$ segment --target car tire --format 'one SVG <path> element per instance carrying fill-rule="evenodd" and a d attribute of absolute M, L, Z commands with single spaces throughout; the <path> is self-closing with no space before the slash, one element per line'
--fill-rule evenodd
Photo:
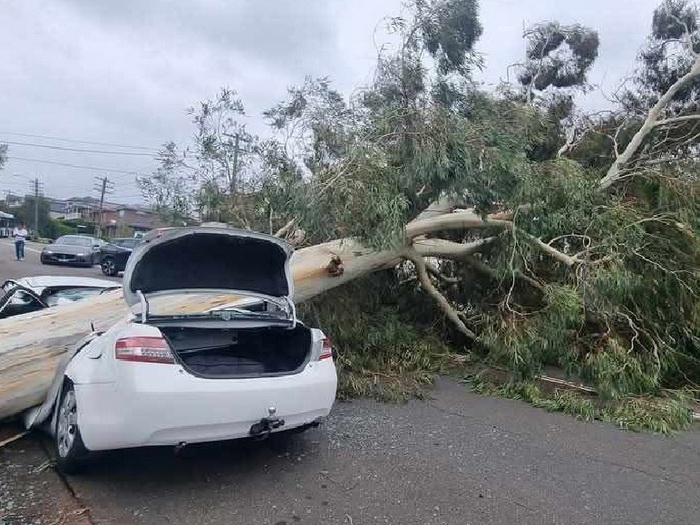
<path fill-rule="evenodd" d="M 78 412 L 77 401 L 73 384 L 67 379 L 57 409 L 54 441 L 57 465 L 61 471 L 67 474 L 75 473 L 84 467 L 89 457 L 89 452 L 84 445 L 78 425 Z"/>
<path fill-rule="evenodd" d="M 111 277 L 116 276 L 118 272 L 113 257 L 104 257 L 101 263 L 101 269 L 103 274 Z"/>

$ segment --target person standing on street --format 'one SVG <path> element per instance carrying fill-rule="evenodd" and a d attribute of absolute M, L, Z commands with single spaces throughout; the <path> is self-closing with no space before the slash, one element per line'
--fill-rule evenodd
<path fill-rule="evenodd" d="M 23 223 L 20 223 L 20 225 L 15 227 L 13 231 L 13 236 L 15 245 L 15 249 L 16 261 L 24 260 L 25 244 L 28 233 Z"/>

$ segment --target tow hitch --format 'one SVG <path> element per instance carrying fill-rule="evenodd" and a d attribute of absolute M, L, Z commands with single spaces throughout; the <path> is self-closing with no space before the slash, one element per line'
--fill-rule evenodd
<path fill-rule="evenodd" d="M 262 439 L 267 438 L 272 431 L 285 425 L 285 421 L 275 415 L 277 409 L 271 408 L 268 411 L 270 415 L 268 417 L 262 418 L 259 422 L 252 425 L 249 431 L 250 436 Z"/>

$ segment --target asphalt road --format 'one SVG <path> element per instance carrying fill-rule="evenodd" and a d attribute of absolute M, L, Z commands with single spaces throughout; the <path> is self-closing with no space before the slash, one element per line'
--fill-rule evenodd
<path fill-rule="evenodd" d="M 91 268 L 65 266 L 51 265 L 41 265 L 39 255 L 44 245 L 33 243 L 27 243 L 25 247 L 25 261 L 15 261 L 14 246 L 11 240 L 3 237 L 0 241 L 0 282 L 10 278 L 19 278 L 28 276 L 45 275 L 72 275 L 97 278 L 109 279 L 103 275 L 99 267 L 95 266 Z M 113 278 L 109 280 L 121 281 L 117 278 Z"/>
<path fill-rule="evenodd" d="M 700 521 L 700 432 L 686 432 L 673 437 L 623 432 L 608 424 L 580 422 L 562 414 L 551 414 L 520 402 L 474 395 L 466 386 L 450 379 L 440 379 L 430 400 L 391 405 L 367 401 L 338 403 L 326 424 L 303 435 L 278 437 L 264 442 L 231 442 L 192 446 L 176 454 L 170 447 L 119 451 L 102 456 L 85 474 L 63 480 L 45 465 L 49 444 L 41 435 L 31 435 L 0 449 L 0 523 L 73 523 L 122 525 L 211 524 L 317 524 L 372 525 L 376 524 L 533 525 L 553 524 L 592 525 L 697 525 Z"/>

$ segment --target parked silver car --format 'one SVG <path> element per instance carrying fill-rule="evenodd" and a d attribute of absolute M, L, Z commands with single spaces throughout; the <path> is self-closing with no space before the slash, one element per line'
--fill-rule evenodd
<path fill-rule="evenodd" d="M 51 244 L 42 250 L 40 258 L 42 264 L 55 264 L 78 265 L 86 266 L 90 267 L 100 262 L 100 249 L 106 244 L 103 240 L 93 237 L 82 235 L 67 235 L 58 238 Z"/>

